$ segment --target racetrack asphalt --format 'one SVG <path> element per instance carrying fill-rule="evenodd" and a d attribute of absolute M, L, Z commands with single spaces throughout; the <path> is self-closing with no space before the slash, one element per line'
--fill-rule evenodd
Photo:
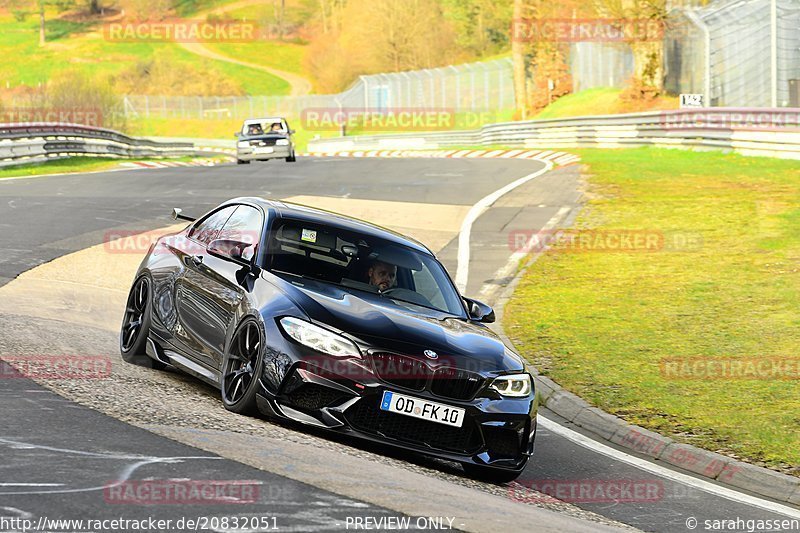
<path fill-rule="evenodd" d="M 45 262 L 102 242 L 107 230 L 120 228 L 151 229 L 169 224 L 165 214 L 178 205 L 187 213 L 198 214 L 233 196 L 253 195 L 276 198 L 298 197 L 411 203 L 445 211 L 449 205 L 458 211 L 516 178 L 542 168 L 538 162 L 501 160 L 366 159 L 304 158 L 292 165 L 276 162 L 243 166 L 193 167 L 0 181 L 0 285 Z M 339 507 L 372 516 L 396 512 L 354 496 L 342 496 L 266 472 L 281 469 L 276 463 L 256 465 L 236 453 L 235 462 L 226 458 L 225 439 L 206 435 L 183 438 L 172 433 L 169 440 L 66 401 L 26 379 L 6 380 L 0 436 L 0 448 L 7 447 L 1 480 L 46 479 L 49 472 L 61 472 L 71 485 L 98 481 L 100 477 L 81 474 L 88 468 L 65 458 L 69 453 L 30 446 L 96 451 L 112 455 L 139 454 L 145 457 L 214 456 L 218 459 L 187 460 L 164 469 L 144 466 L 143 475 L 216 479 L 223 473 L 233 479 L 250 479 L 259 474 L 269 486 L 287 486 L 305 502 L 340 501 Z M 595 483 L 632 480 L 658 487 L 658 497 L 629 501 L 573 501 L 578 508 L 648 531 L 681 531 L 690 516 L 700 520 L 732 518 L 775 519 L 783 516 L 740 503 L 653 474 L 593 451 L 540 428 L 535 455 L 519 481 L 523 485 L 550 481 Z M 574 209 L 581 199 L 577 166 L 552 171 L 509 194 L 475 222 L 467 295 L 475 295 L 491 284 L 511 253 L 508 231 L 539 229 L 560 213 Z M 79 349 L 93 353 L 111 353 L 114 339 L 106 330 L 77 335 L 56 321 L 3 315 L 0 342 L 1 354 Z M 66 496 L 10 496 L 0 484 L 0 506 L 40 516 L 46 508 L 63 517 L 97 516 L 119 509 L 88 493 L 76 492 Z M 403 457 L 389 462 L 392 469 L 414 468 L 457 486 L 469 486 L 522 506 L 534 493 L 513 494 L 509 489 L 463 480 L 452 467 Z M 206 386 L 166 372 L 154 381 L 179 380 L 182 390 L 212 401 L 214 393 Z M 441 246 L 438 254 L 452 274 L 455 270 L 457 242 L 455 236 Z M 311 524 L 295 518 L 288 502 L 283 509 L 278 502 L 261 510 L 281 514 L 293 528 Z M 330 514 L 313 515 L 329 525 L 353 514 L 329 508 Z M 169 434 L 169 423 L 154 415 L 149 422 L 161 434 Z M 358 443 L 330 441 L 332 449 L 358 449 Z M 131 413 L 126 420 L 147 427 L 147 412 L 138 419 Z M 412 235 L 425 241 L 425 228 L 411 228 Z M 186 513 L 173 506 L 163 511 L 171 517 Z M 107 480 L 116 471 L 96 471 Z M 118 399 L 134 406 L 137 397 Z M 150 507 L 131 511 L 153 514 Z M 352 476 L 369 476 L 369 468 Z M 118 469 L 125 461 L 111 459 Z M 368 466 L 371 458 L 360 458 Z M 161 399 L 169 409 L 169 399 Z M 295 435 L 306 435 L 291 428 Z"/>

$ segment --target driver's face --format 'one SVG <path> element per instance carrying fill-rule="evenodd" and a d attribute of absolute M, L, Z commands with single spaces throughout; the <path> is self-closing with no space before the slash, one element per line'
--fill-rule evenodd
<path fill-rule="evenodd" d="M 368 270 L 370 285 L 376 286 L 379 290 L 384 291 L 388 289 L 394 285 L 396 278 L 397 267 L 393 265 L 379 263 Z"/>

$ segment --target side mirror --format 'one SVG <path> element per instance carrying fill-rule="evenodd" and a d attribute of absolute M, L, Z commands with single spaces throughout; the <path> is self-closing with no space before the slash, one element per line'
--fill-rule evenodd
<path fill-rule="evenodd" d="M 495 314 L 493 309 L 489 306 L 479 301 L 464 297 L 464 299 L 467 305 L 469 315 L 472 320 L 478 321 L 484 323 L 493 323 L 495 320 Z"/>
<path fill-rule="evenodd" d="M 296 130 L 292 129 L 289 129 L 288 132 L 291 136 L 292 135 L 294 134 Z"/>
<path fill-rule="evenodd" d="M 240 265 L 249 268 L 253 273 L 257 274 L 259 268 L 255 265 L 256 245 L 239 241 L 227 239 L 218 239 L 211 242 L 207 248 L 207 252 L 211 255 Z"/>
<path fill-rule="evenodd" d="M 236 138 L 238 138 L 243 134 L 240 131 L 236 131 L 234 134 L 235 139 Z"/>

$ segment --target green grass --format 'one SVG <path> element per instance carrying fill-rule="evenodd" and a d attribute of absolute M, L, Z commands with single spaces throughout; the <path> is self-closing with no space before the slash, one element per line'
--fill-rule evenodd
<path fill-rule="evenodd" d="M 534 117 L 536 119 L 559 118 L 573 116 L 584 116 L 609 114 L 616 104 L 620 93 L 620 89 L 599 87 L 570 94 L 558 99 Z"/>
<path fill-rule="evenodd" d="M 112 158 L 78 157 L 74 158 L 22 165 L 0 169 L 0 180 L 14 177 L 69 173 L 77 173 L 108 170 L 117 168 L 127 160 Z M 195 157 L 180 157 L 178 158 L 169 158 L 168 161 L 192 161 Z M 158 161 L 164 159 L 153 159 L 141 158 L 136 161 Z"/>
<path fill-rule="evenodd" d="M 505 312 L 506 332 L 519 349 L 541 372 L 598 407 L 638 424 L 686 442 L 800 475 L 800 380 L 671 379 L 661 374 L 660 363 L 667 358 L 796 358 L 800 339 L 800 163 L 794 161 L 690 151 L 646 148 L 625 150 L 574 150 L 589 168 L 586 205 L 575 224 L 577 228 L 624 229 L 701 236 L 702 244 L 689 249 L 648 253 L 545 253 L 525 274 Z"/>
<path fill-rule="evenodd" d="M 245 62 L 261 65 L 303 75 L 305 74 L 303 67 L 303 59 L 307 49 L 306 46 L 287 42 L 271 41 L 258 41 L 243 43 L 211 43 L 206 45 L 207 48 Z"/>
<path fill-rule="evenodd" d="M 258 70 L 199 57 L 170 42 L 111 42 L 105 39 L 98 26 L 87 32 L 73 32 L 90 29 L 88 25 L 55 20 L 48 24 L 48 41 L 43 48 L 38 45 L 37 21 L 30 17 L 23 22 L 17 22 L 12 16 L 0 16 L 0 48 L 4 53 L 4 58 L 0 60 L 0 79 L 12 87 L 22 84 L 33 86 L 46 82 L 59 72 L 67 70 L 79 70 L 97 78 L 115 75 L 141 61 L 152 59 L 157 55 L 176 64 L 206 64 L 237 83 L 246 95 L 284 95 L 289 93 L 290 87 L 286 80 Z M 163 94 L 170 94 L 170 87 L 163 87 Z"/>
<path fill-rule="evenodd" d="M 535 119 L 543 119 L 614 114 L 638 111 L 669 109 L 677 109 L 678 103 L 676 97 L 662 96 L 651 102 L 634 105 L 620 100 L 621 90 L 616 88 L 598 87 L 566 95 L 556 100 L 533 117 Z"/>

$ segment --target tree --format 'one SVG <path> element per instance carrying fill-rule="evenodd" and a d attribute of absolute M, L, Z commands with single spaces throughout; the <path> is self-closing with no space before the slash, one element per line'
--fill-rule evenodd
<path fill-rule="evenodd" d="M 481 57 L 501 52 L 507 50 L 510 42 L 509 29 L 512 19 L 513 3 L 506 0 L 441 0 L 445 18 L 451 23 L 456 34 L 456 42 L 459 47 L 466 50 L 475 57 Z"/>
<path fill-rule="evenodd" d="M 515 0 L 512 31 L 512 56 L 514 72 L 516 115 L 521 118 L 547 105 L 557 98 L 572 91 L 572 81 L 569 71 L 569 44 L 555 41 L 552 36 L 539 33 L 539 28 L 543 25 L 575 18 L 590 16 L 585 2 L 581 0 L 561 0 L 555 3 L 548 0 Z"/>
<path fill-rule="evenodd" d="M 349 0 L 338 15 L 335 10 L 327 11 L 327 32 L 319 32 L 312 42 L 307 55 L 307 66 L 316 80 L 318 89 L 325 92 L 336 92 L 342 90 L 360 74 L 420 69 L 441 66 L 463 60 L 467 57 L 455 44 L 455 34 L 444 16 L 439 0 Z M 331 8 L 342 4 L 332 3 Z"/>
<path fill-rule="evenodd" d="M 44 46 L 46 41 L 47 12 L 49 7 L 54 7 L 60 12 L 67 10 L 75 5 L 75 0 L 11 0 L 7 4 L 17 20 L 24 20 L 28 14 L 37 13 L 39 20 L 38 32 L 39 34 L 39 46 Z"/>
<path fill-rule="evenodd" d="M 524 0 L 514 0 L 513 8 L 512 33 L 511 39 L 512 43 L 512 56 L 515 102 L 516 113 L 519 118 L 524 120 L 527 115 L 528 106 L 527 93 L 527 78 L 524 40 L 517 33 L 517 24 L 521 24 L 523 20 L 524 10 Z"/>
<path fill-rule="evenodd" d="M 631 47 L 634 59 L 634 84 L 641 84 L 645 90 L 652 88 L 656 92 L 663 89 L 663 58 L 664 54 L 663 41 L 660 37 L 666 22 L 668 12 L 667 7 L 667 0 L 593 0 L 599 15 L 611 18 L 639 23 L 648 22 L 645 33 L 636 32 L 628 37 L 628 43 Z"/>

